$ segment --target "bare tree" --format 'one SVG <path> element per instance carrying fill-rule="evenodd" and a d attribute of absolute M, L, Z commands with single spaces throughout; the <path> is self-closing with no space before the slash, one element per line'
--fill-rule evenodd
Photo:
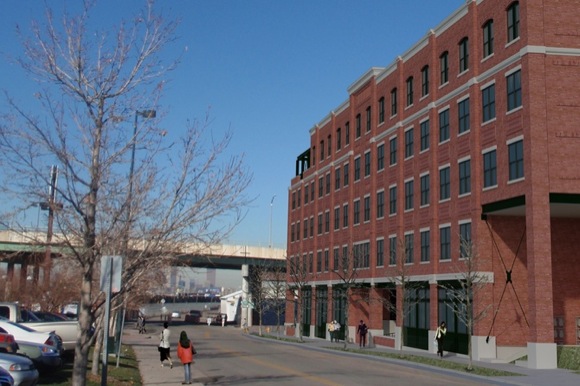
<path fill-rule="evenodd" d="M 368 267 L 369 263 L 369 258 L 368 251 L 361 247 L 365 244 L 358 244 L 347 250 L 343 250 L 342 254 L 339 258 L 339 266 L 335 267 L 334 273 L 338 280 L 339 284 L 337 285 L 341 290 L 335 291 L 333 286 L 333 297 L 342 297 L 345 304 L 345 315 L 344 324 L 345 328 L 344 349 L 346 349 L 349 339 L 349 312 L 350 306 L 353 302 L 353 296 L 355 291 L 361 284 L 358 279 L 359 268 Z"/>
<path fill-rule="evenodd" d="M 278 265 L 273 265 L 269 267 L 269 279 L 267 283 L 267 289 L 269 296 L 267 300 L 269 304 L 269 308 L 275 313 L 277 322 L 276 328 L 277 334 L 277 338 L 280 339 L 280 328 L 282 320 L 282 316 L 284 313 L 286 306 L 285 300 L 287 288 L 286 281 L 286 271 L 285 267 Z"/>
<path fill-rule="evenodd" d="M 411 263 L 413 248 L 402 238 L 397 241 L 397 247 L 393 256 L 390 256 L 390 263 L 394 265 L 393 271 L 394 275 L 390 276 L 390 281 L 399 288 L 400 300 L 400 305 L 392 301 L 392 297 L 385 299 L 383 303 L 391 312 L 395 313 L 401 328 L 400 356 L 403 356 L 403 347 L 406 340 L 405 322 L 407 317 L 410 312 L 421 300 L 418 292 L 422 287 L 420 283 L 411 280 L 411 272 L 412 267 Z"/>
<path fill-rule="evenodd" d="M 250 267 L 249 283 L 249 287 L 253 303 L 253 307 L 257 312 L 259 321 L 258 322 L 259 327 L 258 330 L 259 336 L 262 336 L 263 315 L 268 309 L 268 287 L 267 289 L 268 272 L 267 268 L 263 266 L 258 265 Z"/>
<path fill-rule="evenodd" d="M 303 310 L 306 304 L 304 297 L 307 292 L 306 289 L 310 286 L 309 282 L 310 274 L 312 270 L 312 256 L 297 254 L 299 255 L 287 257 L 287 280 L 289 287 L 287 293 L 287 301 L 293 303 L 294 310 L 296 318 L 295 324 L 298 334 L 299 341 L 303 342 L 303 325 L 302 321 L 303 315 Z"/>
<path fill-rule="evenodd" d="M 18 214 L 31 207 L 32 203 L 49 202 L 54 213 L 55 227 L 62 253 L 78 262 L 80 279 L 79 338 L 76 345 L 72 385 L 85 385 L 89 350 L 93 340 L 90 333 L 92 324 L 101 313 L 103 295 L 95 285 L 102 255 L 125 255 L 121 289 L 113 296 L 123 297 L 139 285 L 145 275 L 171 263 L 175 256 L 194 252 L 190 244 L 205 245 L 219 242 L 240 220 L 248 200 L 244 193 L 251 179 L 240 155 L 223 159 L 232 134 L 216 139 L 207 135 L 210 120 L 188 123 L 182 139 L 171 143 L 149 109 L 156 108 L 168 74 L 178 61 L 164 62 L 163 50 L 173 41 L 177 22 L 164 20 L 154 12 L 151 1 L 128 22 L 122 22 L 115 31 L 93 31 L 89 22 L 92 2 L 87 2 L 78 16 L 63 14 L 60 25 L 48 9 L 43 24 L 33 23 L 30 35 L 22 36 L 24 55 L 18 62 L 29 75 L 38 81 L 39 89 L 26 108 L 7 94 L 8 112 L 3 115 L 0 125 L 0 163 L 3 167 L 2 193 L 15 206 L 1 216 L 12 229 L 25 229 L 17 223 Z M 55 199 L 51 201 L 46 190 L 51 185 L 49 169 L 56 164 L 59 170 Z M 126 126 L 135 119 L 133 131 Z"/>
<path fill-rule="evenodd" d="M 487 313 L 492 306 L 491 304 L 476 309 L 474 306 L 474 300 L 481 296 L 484 289 L 489 284 L 489 279 L 487 275 L 479 271 L 480 256 L 477 252 L 472 242 L 461 237 L 460 242 L 461 256 L 456 285 L 446 284 L 441 286 L 446 290 L 449 301 L 445 304 L 451 308 L 457 318 L 465 324 L 468 337 L 468 352 L 469 358 L 467 370 L 473 370 L 472 357 L 472 347 L 471 340 L 473 333 L 473 329 L 478 322 L 487 317 Z M 480 302 L 477 304 L 484 304 Z"/>

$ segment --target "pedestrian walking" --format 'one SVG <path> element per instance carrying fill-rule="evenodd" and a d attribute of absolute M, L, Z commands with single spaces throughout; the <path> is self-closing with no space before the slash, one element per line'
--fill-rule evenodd
<path fill-rule="evenodd" d="M 191 364 L 195 363 L 193 359 L 196 351 L 193 344 L 187 335 L 186 331 L 181 331 L 180 338 L 178 344 L 177 350 L 177 354 L 184 368 L 184 382 L 181 384 L 192 384 L 191 373 Z"/>
<path fill-rule="evenodd" d="M 334 327 L 334 341 L 337 342 L 339 341 L 338 336 L 339 338 L 339 333 L 341 329 L 341 324 L 335 320 L 333 321 Z"/>
<path fill-rule="evenodd" d="M 212 317 L 207 317 L 206 322 L 207 320 L 207 325 L 210 326 L 212 322 Z"/>
<path fill-rule="evenodd" d="M 368 330 L 367 326 L 362 319 L 360 322 L 357 328 L 357 332 L 359 336 L 359 347 L 365 347 L 366 345 L 366 335 Z"/>
<path fill-rule="evenodd" d="M 171 333 L 168 327 L 168 322 L 164 322 L 164 328 L 160 335 L 160 343 L 158 349 L 160 355 L 161 367 L 164 367 L 164 361 L 167 359 L 170 365 L 170 368 L 173 368 L 173 364 L 170 355 L 170 344 L 169 340 Z"/>
<path fill-rule="evenodd" d="M 243 332 L 247 334 L 248 333 L 249 333 L 248 323 L 247 322 L 246 318 L 243 319 L 242 329 L 243 327 Z"/>
<path fill-rule="evenodd" d="M 437 343 L 437 355 L 441 357 L 442 359 L 443 355 L 443 350 L 444 342 L 447 330 L 446 328 L 446 324 L 443 320 L 440 325 L 437 329 L 435 334 L 435 338 Z"/>
<path fill-rule="evenodd" d="M 334 321 L 332 321 L 327 324 L 327 328 L 329 332 L 331 342 L 335 341 L 334 340 Z"/>
<path fill-rule="evenodd" d="M 144 334 L 146 333 L 145 322 L 145 316 L 141 313 L 139 313 L 137 324 L 139 332 L 139 334 Z"/>

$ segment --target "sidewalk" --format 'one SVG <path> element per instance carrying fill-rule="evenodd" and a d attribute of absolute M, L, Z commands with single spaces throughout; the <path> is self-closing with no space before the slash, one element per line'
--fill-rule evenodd
<path fill-rule="evenodd" d="M 395 363 L 405 366 L 427 369 L 431 368 L 439 372 L 450 372 L 496 385 L 543 386 L 552 384 L 562 386 L 580 385 L 580 375 L 568 370 L 561 369 L 547 370 L 536 370 L 509 364 L 473 361 L 473 366 L 499 370 L 522 374 L 518 376 L 484 377 L 442 368 L 425 365 L 394 358 L 377 357 L 369 355 L 368 359 L 373 361 Z M 183 382 L 184 373 L 183 368 L 175 353 L 175 346 L 173 342 L 178 337 L 172 337 L 172 348 L 171 353 L 174 365 L 172 370 L 168 366 L 161 368 L 157 348 L 160 326 L 148 325 L 148 333 L 139 335 L 137 330 L 133 328 L 125 328 L 123 336 L 123 343 L 132 346 L 136 355 L 144 385 L 152 386 L 173 384 L 178 385 Z M 306 349 L 328 351 L 339 355 L 356 356 L 365 356 L 365 354 L 338 351 L 332 348 L 343 348 L 343 342 L 333 343 L 327 340 L 304 337 L 305 343 L 299 343 L 297 338 L 284 336 L 284 339 L 295 339 L 295 343 L 287 340 L 279 341 L 274 339 L 261 337 L 253 335 L 247 335 L 248 339 L 257 339 L 266 340 L 275 344 L 289 344 Z M 192 365 L 192 375 L 193 385 L 204 385 L 201 381 L 211 379 L 196 366 Z M 467 367 L 468 360 L 467 356 L 446 353 L 443 360 L 464 364 Z M 399 354 L 399 350 L 381 347 L 364 348 L 363 351 Z M 404 350 L 404 354 L 436 358 L 436 354 L 420 350 Z M 348 344 L 348 348 L 359 349 L 357 344 Z"/>
<path fill-rule="evenodd" d="M 163 385 L 181 385 L 184 380 L 184 369 L 176 353 L 176 345 L 173 341 L 179 338 L 172 335 L 171 344 L 171 356 L 173 363 L 173 368 L 171 369 L 166 360 L 165 367 L 160 367 L 159 353 L 157 349 L 159 342 L 159 337 L 162 327 L 154 325 L 147 325 L 147 333 L 143 334 L 139 334 L 137 329 L 130 327 L 125 328 L 123 332 L 123 344 L 132 346 L 138 362 L 139 368 L 144 385 L 152 386 Z M 206 379 L 206 376 L 195 365 L 191 365 L 191 378 L 194 386 L 202 386 L 204 383 L 195 382 L 196 379 Z"/>

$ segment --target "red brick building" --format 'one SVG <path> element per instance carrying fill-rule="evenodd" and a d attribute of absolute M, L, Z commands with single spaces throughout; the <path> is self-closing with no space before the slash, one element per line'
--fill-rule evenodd
<path fill-rule="evenodd" d="M 299 156 L 289 192 L 288 261 L 305 269 L 305 283 L 293 294 L 285 316 L 289 334 L 293 333 L 295 323 L 303 322 L 305 335 L 327 338 L 326 323 L 336 318 L 343 325 L 348 312 L 349 337 L 354 337 L 357 322 L 364 318 L 375 344 L 432 349 L 433 334 L 441 320 L 448 322 L 448 350 L 466 354 L 466 323 L 451 311 L 448 284 L 459 283 L 466 268 L 462 240 L 472 244 L 479 260 L 477 272 L 488 279 L 474 299 L 475 313 L 486 310 L 486 315 L 473 326 L 474 359 L 497 358 L 511 360 L 527 354 L 530 368 L 556 368 L 556 344 L 576 345 L 580 340 L 580 189 L 580 11 L 576 0 L 517 1 L 509 0 L 470 0 L 387 67 L 373 67 L 348 88 L 349 98 L 310 130 L 311 147 Z M 345 288 L 336 267 L 345 255 L 356 255 L 356 289 L 348 303 L 339 295 Z M 397 278 L 403 269 L 418 289 L 402 326 L 401 315 L 404 293 Z M 398 313 L 393 311 L 374 298 L 389 299 L 399 307 Z M 404 261 L 399 265 L 397 249 L 404 245 Z M 297 287 L 290 268 L 289 285 Z"/>

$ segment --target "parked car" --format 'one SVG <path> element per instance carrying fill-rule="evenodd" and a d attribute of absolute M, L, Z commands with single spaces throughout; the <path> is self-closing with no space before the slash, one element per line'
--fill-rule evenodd
<path fill-rule="evenodd" d="M 0 333 L 0 352 L 16 353 L 18 349 L 18 345 L 14 338 L 14 336 L 10 334 L 4 333 Z"/>
<path fill-rule="evenodd" d="M 0 353 L 0 366 L 9 372 L 14 381 L 13 386 L 33 386 L 37 384 L 39 377 L 39 373 L 34 364 L 30 359 L 20 355 L 5 353 Z"/>
<path fill-rule="evenodd" d="M 200 323 L 201 315 L 202 315 L 201 311 L 195 310 L 190 310 L 188 314 L 185 315 L 185 322 L 194 323 L 194 324 L 198 324 Z"/>
<path fill-rule="evenodd" d="M 26 342 L 20 341 L 18 344 L 18 348 L 17 353 L 26 357 L 32 360 L 38 370 L 41 374 L 56 371 L 62 368 L 63 362 L 61 355 L 54 347 L 48 345 L 31 342 Z"/>
<path fill-rule="evenodd" d="M 45 344 L 54 347 L 60 354 L 63 350 L 62 341 L 54 332 L 44 332 L 33 330 L 32 328 L 16 323 L 4 320 L 0 320 L 0 332 L 10 334 L 14 336 L 16 342 L 24 341 L 25 342 L 32 342 Z"/>
<path fill-rule="evenodd" d="M 0 385 L 3 386 L 14 386 L 14 380 L 13 378 L 8 371 L 0 367 Z"/>
<path fill-rule="evenodd" d="M 37 311 L 33 312 L 33 314 L 42 322 L 52 322 L 65 321 L 69 321 L 70 319 L 66 316 L 65 315 L 51 312 Z"/>

